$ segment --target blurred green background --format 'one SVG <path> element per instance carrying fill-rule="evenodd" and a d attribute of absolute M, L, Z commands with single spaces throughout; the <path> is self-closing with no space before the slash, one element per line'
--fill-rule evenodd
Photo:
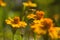
<path fill-rule="evenodd" d="M 7 5 L 5 6 L 7 7 L 4 7 L 0 6 L 0 40 L 12 40 L 12 35 L 11 28 L 6 26 L 4 23 L 5 19 L 9 17 L 9 16 L 13 17 L 14 16 L 21 16 L 22 12 L 21 14 L 23 8 L 22 5 L 22 3 L 28 1 L 26 0 L 3 0 L 4 3 L 5 1 Z M 53 21 L 55 24 L 55 26 L 60 27 L 60 0 L 33 0 L 31 1 L 37 4 L 37 8 L 35 9 L 41 10 L 45 12 L 45 17 L 47 17 L 53 19 Z M 19 35 L 19 30 L 18 30 L 15 35 L 15 40 L 18 40 L 20 36 L 19 37 L 20 33 Z M 58 14 L 58 18 L 55 20 L 54 14 L 55 15 Z"/>

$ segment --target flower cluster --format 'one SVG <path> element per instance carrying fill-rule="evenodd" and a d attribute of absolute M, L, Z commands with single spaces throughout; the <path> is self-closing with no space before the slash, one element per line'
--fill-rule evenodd
<path fill-rule="evenodd" d="M 36 11 L 36 13 L 32 15 L 33 14 L 30 14 L 26 17 L 30 19 L 33 18 L 34 19 L 31 25 L 30 25 L 33 31 L 37 33 L 38 34 L 42 34 L 42 32 L 45 33 L 47 33 L 43 30 L 41 29 L 45 29 L 44 22 L 45 24 L 44 20 L 45 22 L 44 13 L 43 11 Z"/>
<path fill-rule="evenodd" d="M 53 39 L 53 38 L 60 38 L 60 31 L 58 32 L 56 30 L 59 30 L 59 28 L 56 28 L 54 26 L 53 20 L 49 18 L 46 18 L 44 16 L 45 15 L 45 12 L 44 11 L 34 10 L 33 11 L 36 11 L 33 13 L 30 14 L 28 13 L 28 15 L 27 16 L 26 15 L 24 16 L 23 14 L 24 14 L 25 10 L 22 12 L 23 14 L 22 14 L 23 15 L 22 18 L 20 19 L 20 17 L 16 16 L 14 18 L 9 17 L 8 19 L 5 20 L 6 24 L 7 24 L 13 27 L 13 28 L 21 28 L 22 27 L 22 28 L 25 28 L 26 26 L 28 27 L 27 25 L 29 25 L 30 29 L 35 33 L 38 35 L 45 35 L 48 32 L 49 35 Z M 25 7 L 37 7 L 37 5 L 36 4 L 31 2 L 31 0 L 29 0 L 26 2 L 23 3 L 25 9 Z M 28 18 L 29 21 L 30 19 L 35 19 L 32 21 L 32 23 L 29 24 L 25 22 L 25 20 L 23 21 L 21 19 L 24 19 L 25 17 Z M 0 0 L 0 6 L 6 6 L 6 4 L 2 0 Z M 31 9 L 32 10 L 32 9 Z M 27 20 L 27 19 L 26 20 Z M 28 22 L 28 21 L 27 22 Z"/>
<path fill-rule="evenodd" d="M 33 32 L 34 32 L 41 35 L 43 34 L 47 34 L 46 33 L 47 30 L 49 32 L 49 36 L 53 39 L 53 38 L 57 38 L 60 37 L 60 35 L 58 35 L 58 32 L 57 32 L 55 27 L 54 26 L 53 20 L 49 18 L 45 18 L 44 15 L 45 13 L 42 11 L 36 11 L 36 13 L 34 14 L 30 14 L 26 17 L 29 19 L 34 19 L 32 23 L 30 25 L 31 28 Z"/>

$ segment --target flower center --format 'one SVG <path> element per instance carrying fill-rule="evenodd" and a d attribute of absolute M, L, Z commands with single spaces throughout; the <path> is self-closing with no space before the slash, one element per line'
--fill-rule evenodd
<path fill-rule="evenodd" d="M 19 18 L 15 18 L 13 19 L 14 21 L 13 22 L 14 24 L 18 24 L 20 19 Z"/>

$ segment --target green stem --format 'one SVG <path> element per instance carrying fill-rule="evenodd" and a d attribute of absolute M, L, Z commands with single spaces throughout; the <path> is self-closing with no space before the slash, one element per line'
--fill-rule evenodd
<path fill-rule="evenodd" d="M 36 34 L 34 34 L 34 40 L 38 40 L 36 38 Z"/>
<path fill-rule="evenodd" d="M 26 8 L 24 5 L 22 13 L 22 19 L 24 22 L 25 14 L 24 13 Z"/>
<path fill-rule="evenodd" d="M 5 28 L 3 28 L 3 40 L 5 40 Z"/>
<path fill-rule="evenodd" d="M 23 16 L 22 19 L 23 22 L 25 17 L 25 16 Z"/>
<path fill-rule="evenodd" d="M 44 34 L 44 40 L 49 40 L 49 36 L 48 35 L 49 33 L 47 29 L 45 36 Z"/>
<path fill-rule="evenodd" d="M 22 28 L 20 28 L 20 40 L 23 40 Z"/>
<path fill-rule="evenodd" d="M 14 40 L 14 35 L 13 33 L 12 40 Z"/>
<path fill-rule="evenodd" d="M 20 36 L 20 40 L 23 40 L 23 38 L 24 37 Z"/>

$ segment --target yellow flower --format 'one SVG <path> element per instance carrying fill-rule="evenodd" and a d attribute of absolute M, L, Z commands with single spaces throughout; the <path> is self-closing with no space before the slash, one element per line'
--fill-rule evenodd
<path fill-rule="evenodd" d="M 21 27 L 25 28 L 26 26 L 28 24 L 23 21 L 19 22 L 21 23 Z"/>
<path fill-rule="evenodd" d="M 42 24 L 43 20 L 34 20 L 32 24 L 31 26 L 30 24 L 31 28 L 34 28 L 39 27 L 39 28 L 44 26 Z"/>
<path fill-rule="evenodd" d="M 57 32 L 55 28 L 54 27 L 49 29 L 49 34 L 52 39 L 57 38 L 58 38 Z"/>
<path fill-rule="evenodd" d="M 42 19 L 40 20 L 34 20 L 33 23 L 39 25 L 39 27 L 43 27 L 45 25 L 42 24 L 44 20 Z"/>
<path fill-rule="evenodd" d="M 55 27 L 55 30 L 56 28 L 58 38 L 60 38 L 60 27 Z"/>
<path fill-rule="evenodd" d="M 12 20 L 9 16 L 9 19 L 5 20 L 6 23 L 10 25 L 14 28 L 17 27 L 15 28 L 25 27 L 27 24 L 25 22 L 21 22 L 19 17 L 14 17 Z"/>
<path fill-rule="evenodd" d="M 34 31 L 35 33 L 40 34 L 40 29 L 38 28 L 37 27 Z"/>
<path fill-rule="evenodd" d="M 30 25 L 31 28 L 35 33 L 40 34 L 45 34 L 47 32 L 44 30 L 40 28 L 44 26 L 45 25 L 42 25 L 43 20 L 34 20 L 33 23 L 35 24 Z"/>
<path fill-rule="evenodd" d="M 42 34 L 46 34 L 46 31 L 39 28 L 37 28 L 33 31 L 36 33 L 41 35 Z"/>
<path fill-rule="evenodd" d="M 1 1 L 3 0 L 0 0 L 0 6 L 5 7 L 6 5 L 7 4 Z"/>
<path fill-rule="evenodd" d="M 41 25 L 37 24 L 35 24 L 30 26 L 32 27 L 30 28 L 34 29 L 39 27 Z"/>
<path fill-rule="evenodd" d="M 14 20 L 9 17 L 7 21 L 6 19 L 5 22 L 8 24 L 12 24 L 10 23 Z"/>
<path fill-rule="evenodd" d="M 22 4 L 25 6 L 30 6 L 25 2 Z"/>
<path fill-rule="evenodd" d="M 41 24 L 44 20 L 45 19 L 41 19 L 39 20 L 34 20 L 33 22 L 37 24 Z"/>
<path fill-rule="evenodd" d="M 52 39 L 56 38 L 60 38 L 60 27 L 53 27 L 49 29 L 49 34 Z"/>
<path fill-rule="evenodd" d="M 29 7 L 37 7 L 37 5 L 36 4 L 31 2 L 32 1 L 27 1 L 29 2 L 24 2 L 23 5 Z"/>
<path fill-rule="evenodd" d="M 31 14 L 30 14 L 26 17 L 29 19 L 35 19 L 35 16 L 37 15 Z"/>

